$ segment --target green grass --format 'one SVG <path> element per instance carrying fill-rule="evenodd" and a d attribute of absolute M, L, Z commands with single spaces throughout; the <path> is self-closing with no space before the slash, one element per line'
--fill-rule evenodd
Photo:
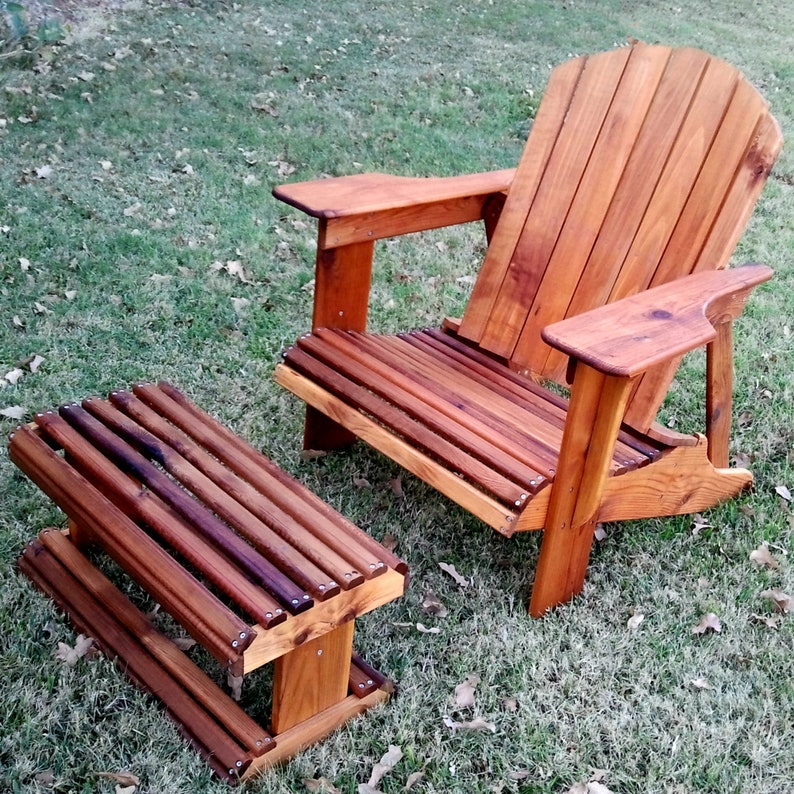
<path fill-rule="evenodd" d="M 537 622 L 524 614 L 526 587 L 538 553 L 538 536 L 503 540 L 407 474 L 398 500 L 387 485 L 399 469 L 366 448 L 300 463 L 301 407 L 270 380 L 279 352 L 309 327 L 314 231 L 299 215 L 269 197 L 278 182 L 376 170 L 422 175 L 472 172 L 515 165 L 550 69 L 572 54 L 607 49 L 631 38 L 703 47 L 737 64 L 765 93 L 788 138 L 794 133 L 794 8 L 782 3 L 531 2 L 516 0 L 373 2 L 164 3 L 138 0 L 64 20 L 66 46 L 41 45 L 32 59 L 0 58 L 0 377 L 33 354 L 45 357 L 39 369 L 0 389 L 0 408 L 22 406 L 26 420 L 37 410 L 143 379 L 168 378 L 379 539 L 392 532 L 413 572 L 407 597 L 358 622 L 362 654 L 399 681 L 400 696 L 248 787 L 251 791 L 302 792 L 304 778 L 326 777 L 344 792 L 354 792 L 391 743 L 406 755 L 382 783 L 383 792 L 399 792 L 411 772 L 425 770 L 416 792 L 564 792 L 604 770 L 603 784 L 619 794 L 646 792 L 794 793 L 794 622 L 786 615 L 774 631 L 750 619 L 771 610 L 759 593 L 772 586 L 793 593 L 791 508 L 774 493 L 779 484 L 794 490 L 792 373 L 794 150 L 785 148 L 735 258 L 770 263 L 777 278 L 757 291 L 738 327 L 734 453 L 749 456 L 757 478 L 755 491 L 703 516 L 710 526 L 694 534 L 690 517 L 613 525 L 594 552 L 583 595 Z M 58 511 L 10 464 L 3 450 L 0 461 L 0 785 L 2 791 L 114 792 L 115 782 L 98 774 L 128 770 L 140 778 L 139 792 L 224 792 L 158 709 L 101 658 L 67 668 L 53 657 L 58 641 L 74 642 L 66 621 L 13 570 L 20 549 L 41 527 L 64 522 Z M 475 272 L 484 250 L 480 229 L 453 229 L 379 244 L 371 318 L 382 329 L 422 326 L 461 311 L 467 294 L 456 279 Z M 680 372 L 665 419 L 698 426 L 702 358 L 694 357 Z M 481 676 L 474 709 L 455 711 L 453 688 L 472 672 Z M 482 715 L 496 732 L 454 733 L 442 723 L 445 714 L 461 721 Z M 747 557 L 765 539 L 782 564 L 778 571 L 757 570 Z M 695 638 L 690 630 L 708 610 L 720 615 L 723 633 Z M 431 588 L 450 611 L 446 618 L 431 618 L 420 606 Z M 464 593 L 437 566 L 450 561 L 475 582 Z M 240 261 L 251 284 L 214 265 Z M 440 634 L 423 634 L 395 623 L 438 625 Z M 646 617 L 636 632 L 625 627 L 635 610 Z M 371 490 L 353 486 L 354 474 L 370 480 Z"/>

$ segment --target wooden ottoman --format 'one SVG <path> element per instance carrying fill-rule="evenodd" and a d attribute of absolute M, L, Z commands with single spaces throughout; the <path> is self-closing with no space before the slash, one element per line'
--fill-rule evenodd
<path fill-rule="evenodd" d="M 165 382 L 112 393 L 107 400 L 89 399 L 37 415 L 33 424 L 17 428 L 10 436 L 9 456 L 69 517 L 68 530 L 45 530 L 22 551 L 19 568 L 69 615 L 78 629 L 90 635 L 132 680 L 154 694 L 218 774 L 234 782 L 281 761 L 324 736 L 351 717 L 388 698 L 392 685 L 352 651 L 354 619 L 403 594 L 407 581 L 407 565 Z M 233 676 L 243 676 L 266 663 L 273 661 L 272 719 L 266 731 L 251 718 L 131 602 L 84 553 L 87 547 L 100 547 Z"/>

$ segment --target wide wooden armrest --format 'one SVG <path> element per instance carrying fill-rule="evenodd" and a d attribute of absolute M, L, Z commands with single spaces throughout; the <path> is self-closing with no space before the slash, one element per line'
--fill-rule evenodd
<path fill-rule="evenodd" d="M 772 270 L 764 265 L 753 264 L 729 270 L 700 272 L 547 326 L 542 333 L 543 339 L 550 345 L 605 374 L 626 377 L 638 375 L 655 365 L 670 360 L 713 341 L 716 336 L 715 326 L 733 319 L 740 314 L 752 288 L 772 278 Z"/>
<path fill-rule="evenodd" d="M 328 219 L 395 210 L 416 205 L 488 195 L 508 190 L 516 169 L 505 170 L 450 177 L 405 177 L 379 173 L 368 173 L 279 185 L 272 191 L 275 197 L 313 217 Z"/>
<path fill-rule="evenodd" d="M 320 220 L 319 248 L 327 249 L 480 219 L 484 217 L 484 206 L 492 195 L 505 193 L 511 184 L 515 168 L 498 171 L 451 177 L 404 177 L 378 173 L 369 173 L 280 185 L 272 191 L 275 197 Z"/>

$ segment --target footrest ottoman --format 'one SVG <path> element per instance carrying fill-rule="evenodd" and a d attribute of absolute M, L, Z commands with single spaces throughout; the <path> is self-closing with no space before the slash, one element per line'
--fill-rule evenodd
<path fill-rule="evenodd" d="M 407 566 L 396 557 L 166 382 L 111 393 L 107 400 L 89 399 L 36 415 L 34 423 L 15 429 L 9 443 L 9 457 L 68 515 L 69 530 L 47 530 L 29 544 L 20 558 L 20 569 L 63 608 L 81 630 L 89 632 L 135 681 L 154 693 L 219 774 L 232 779 L 247 777 L 318 740 L 356 714 L 388 697 L 390 684 L 352 652 L 354 619 L 402 595 L 407 583 Z M 99 546 L 233 676 L 243 676 L 267 662 L 274 662 L 271 718 L 268 733 L 257 725 L 109 581 L 81 551 L 88 546 Z"/>

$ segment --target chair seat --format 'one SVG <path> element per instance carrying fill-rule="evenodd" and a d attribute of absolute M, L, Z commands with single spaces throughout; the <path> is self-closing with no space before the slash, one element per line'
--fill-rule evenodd
<path fill-rule="evenodd" d="M 432 329 L 397 335 L 370 334 L 322 328 L 301 338 L 285 355 L 285 363 L 355 409 L 362 412 L 507 507 L 520 510 L 554 481 L 568 404 L 565 398 L 543 387 L 469 345 L 450 332 Z M 625 428 L 620 434 L 609 470 L 613 477 L 643 466 L 660 457 L 663 447 Z"/>

